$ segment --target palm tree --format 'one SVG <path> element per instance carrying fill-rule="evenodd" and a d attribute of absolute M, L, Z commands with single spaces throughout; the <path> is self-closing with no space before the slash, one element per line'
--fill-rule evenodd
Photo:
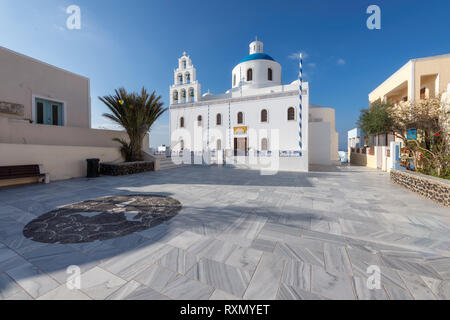
<path fill-rule="evenodd" d="M 112 139 L 121 144 L 121 152 L 127 162 L 139 161 L 143 160 L 141 149 L 143 140 L 145 136 L 149 131 L 154 123 L 168 108 L 163 108 L 163 102 L 160 102 L 162 96 L 157 96 L 154 91 L 150 96 L 144 86 L 140 94 L 136 93 L 129 93 L 123 88 L 115 89 L 115 95 L 110 95 L 98 98 L 111 110 L 112 114 L 106 113 L 102 115 L 123 127 L 127 133 L 129 140 L 117 138 Z"/>

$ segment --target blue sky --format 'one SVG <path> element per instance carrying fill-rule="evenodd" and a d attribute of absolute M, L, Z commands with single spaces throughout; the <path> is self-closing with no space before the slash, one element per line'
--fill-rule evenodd
<path fill-rule="evenodd" d="M 0 0 L 0 45 L 90 78 L 92 101 L 92 121 L 94 127 L 111 127 L 110 123 L 100 115 L 107 111 L 96 97 L 111 93 L 116 87 L 124 86 L 130 90 L 138 90 L 143 86 L 160 94 L 168 107 L 169 87 L 173 80 L 173 71 L 182 52 L 186 50 L 193 60 L 203 92 L 224 93 L 231 85 L 231 70 L 248 52 L 248 45 L 256 35 L 265 43 L 265 50 L 283 66 L 283 83 L 289 83 L 296 79 L 297 63 L 291 56 L 300 50 L 306 54 L 305 65 L 306 80 L 310 82 L 311 103 L 335 108 L 337 129 L 340 135 L 340 146 L 345 149 L 347 131 L 354 127 L 360 110 L 368 106 L 368 93 L 410 59 L 428 56 L 450 53 L 450 43 L 448 39 L 450 2 L 439 0 L 418 1 L 412 0 L 367 1 L 363 0 L 280 0 L 276 1 L 232 0 L 223 1 L 209 0 L 176 1 L 172 0 L 147 1 L 66 0 Z M 168 111 L 155 125 L 151 133 L 151 146 L 169 143 Z M 81 8 L 81 30 L 67 30 L 65 9 L 73 3 Z M 380 5 L 382 24 L 382 30 L 368 30 L 366 8 L 372 4 Z"/>

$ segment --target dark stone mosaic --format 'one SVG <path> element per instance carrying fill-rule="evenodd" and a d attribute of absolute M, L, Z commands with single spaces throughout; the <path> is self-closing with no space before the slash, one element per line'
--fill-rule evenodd
<path fill-rule="evenodd" d="M 152 228 L 176 216 L 182 208 L 181 203 L 173 198 L 153 195 L 128 195 L 126 196 L 114 196 L 91 200 L 62 207 L 47 213 L 33 220 L 25 226 L 23 233 L 25 237 L 38 242 L 47 243 L 83 243 L 120 237 Z"/>

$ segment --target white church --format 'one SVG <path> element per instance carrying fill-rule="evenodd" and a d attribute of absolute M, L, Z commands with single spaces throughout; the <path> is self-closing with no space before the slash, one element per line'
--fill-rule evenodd
<path fill-rule="evenodd" d="M 178 62 L 178 67 L 174 72 L 174 83 L 170 88 L 170 118 L 171 148 L 174 154 L 180 154 L 196 156 L 208 154 L 210 160 L 215 157 L 218 162 L 228 164 L 239 159 L 247 164 L 249 168 L 262 168 L 275 159 L 279 171 L 309 171 L 309 164 L 329 165 L 338 160 L 338 135 L 335 130 L 335 118 L 334 109 L 317 106 L 309 103 L 309 83 L 302 81 L 302 100 L 300 104 L 300 79 L 288 84 L 282 84 L 282 66 L 264 51 L 262 42 L 257 39 L 250 46 L 249 55 L 242 59 L 231 72 L 231 89 L 223 94 L 202 93 L 191 58 L 184 53 Z"/>

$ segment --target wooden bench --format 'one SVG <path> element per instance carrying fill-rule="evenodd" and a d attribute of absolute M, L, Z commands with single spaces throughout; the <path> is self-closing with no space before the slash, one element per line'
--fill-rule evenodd
<path fill-rule="evenodd" d="M 21 165 L 19 166 L 0 166 L 0 187 L 31 183 L 43 182 L 48 183 L 49 181 L 49 175 L 43 172 L 43 166 L 39 165 Z"/>

